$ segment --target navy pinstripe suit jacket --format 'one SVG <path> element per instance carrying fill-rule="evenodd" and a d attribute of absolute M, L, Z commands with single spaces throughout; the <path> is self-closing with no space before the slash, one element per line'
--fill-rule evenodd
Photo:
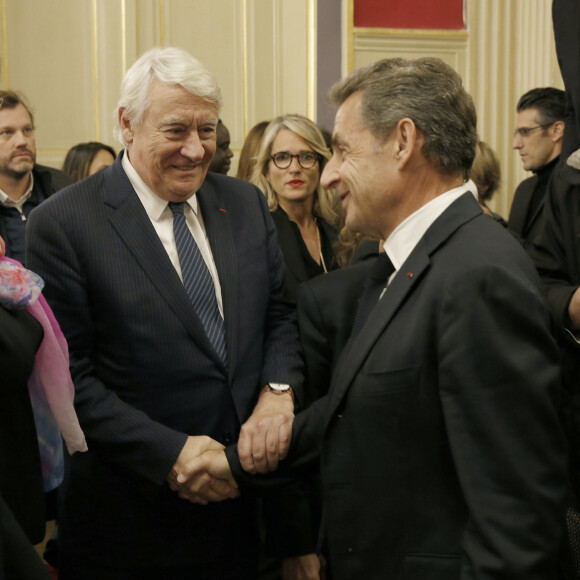
<path fill-rule="evenodd" d="M 63 547 L 89 557 L 105 535 L 112 564 L 149 563 L 172 561 L 179 563 L 222 557 L 211 544 L 240 532 L 235 522 L 245 518 L 249 502 L 240 499 L 213 506 L 194 506 L 174 496 L 164 483 L 188 435 L 206 434 L 223 443 L 236 441 L 240 426 L 250 414 L 261 387 L 268 381 L 287 382 L 299 388 L 302 374 L 293 311 L 281 300 L 282 262 L 275 229 L 262 193 L 250 184 L 210 172 L 197 195 L 221 283 L 229 362 L 227 370 L 220 362 L 145 211 L 121 166 L 121 155 L 111 167 L 56 194 L 31 214 L 29 222 L 28 266 L 46 280 L 46 294 L 69 342 L 78 415 L 89 445 L 89 453 L 74 455 L 64 484 Z M 130 524 L 121 525 L 120 520 L 130 518 Z M 159 529 L 151 538 L 151 526 Z"/>

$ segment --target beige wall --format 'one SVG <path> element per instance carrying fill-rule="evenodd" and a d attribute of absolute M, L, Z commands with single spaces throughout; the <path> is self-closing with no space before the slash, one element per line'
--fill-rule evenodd
<path fill-rule="evenodd" d="M 126 70 L 142 52 L 154 46 L 180 46 L 195 55 L 216 75 L 224 94 L 223 118 L 231 133 L 234 152 L 239 152 L 247 131 L 257 122 L 285 112 L 296 112 L 315 117 L 315 58 L 316 0 L 81 0 L 0 0 L 2 8 L 0 75 L 0 86 L 22 91 L 28 98 L 36 114 L 38 155 L 39 162 L 59 167 L 68 149 L 80 141 L 101 140 L 119 149 L 112 135 L 112 121 L 121 79 Z M 236 155 L 231 174 L 235 174 L 237 163 Z"/>
<path fill-rule="evenodd" d="M 79 142 L 96 139 L 118 147 L 112 136 L 112 121 L 122 74 L 142 52 L 153 46 L 177 45 L 191 52 L 214 72 L 224 91 L 223 118 L 231 133 L 234 152 L 239 153 L 245 134 L 254 123 L 287 112 L 299 112 L 316 119 L 316 0 L 1 0 L 0 86 L 24 91 L 36 112 L 39 162 L 59 167 L 68 148 Z M 517 98 L 534 86 L 562 86 L 554 52 L 551 21 L 551 0 L 466 0 L 467 30 L 458 32 L 352 29 L 352 0 L 343 0 L 343 72 L 377 59 L 392 56 L 434 55 L 443 58 L 460 72 L 477 105 L 480 136 L 496 150 L 501 160 L 504 177 L 502 188 L 493 208 L 507 216 L 514 188 L 525 175 L 511 144 Z M 231 174 L 236 172 L 237 156 Z"/>

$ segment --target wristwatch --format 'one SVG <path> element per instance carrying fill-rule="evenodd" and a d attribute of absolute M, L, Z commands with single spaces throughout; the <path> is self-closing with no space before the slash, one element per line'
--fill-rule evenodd
<path fill-rule="evenodd" d="M 281 383 L 270 383 L 266 385 L 269 391 L 277 395 L 289 394 L 294 399 L 293 389 L 290 385 Z"/>

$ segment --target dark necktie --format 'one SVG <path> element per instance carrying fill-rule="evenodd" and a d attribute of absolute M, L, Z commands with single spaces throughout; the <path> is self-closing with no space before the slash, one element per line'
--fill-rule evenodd
<path fill-rule="evenodd" d="M 168 204 L 173 214 L 173 227 L 176 245 L 182 273 L 183 281 L 186 292 L 195 308 L 211 343 L 223 362 L 227 362 L 224 321 L 219 312 L 213 280 L 197 244 L 186 222 L 184 212 L 184 203 L 171 202 Z"/>
<path fill-rule="evenodd" d="M 352 344 L 360 332 L 371 312 L 378 302 L 389 278 L 395 269 L 390 259 L 386 253 L 381 253 L 377 258 L 369 274 L 369 280 L 359 302 L 350 338 L 347 344 L 349 349 Z"/>

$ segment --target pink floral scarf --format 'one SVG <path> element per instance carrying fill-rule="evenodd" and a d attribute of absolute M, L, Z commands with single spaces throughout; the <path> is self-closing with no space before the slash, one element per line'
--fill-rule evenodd
<path fill-rule="evenodd" d="M 20 263 L 5 256 L 5 241 L 0 237 L 0 304 L 9 309 L 25 309 L 38 320 L 44 330 L 44 338 L 36 354 L 34 368 L 28 384 L 38 435 L 45 491 L 55 488 L 61 483 L 64 471 L 61 433 L 70 454 L 87 450 L 87 445 L 74 408 L 74 387 L 69 369 L 69 355 L 66 340 L 49 306 L 41 293 L 44 282 L 39 276 L 23 267 Z"/>

